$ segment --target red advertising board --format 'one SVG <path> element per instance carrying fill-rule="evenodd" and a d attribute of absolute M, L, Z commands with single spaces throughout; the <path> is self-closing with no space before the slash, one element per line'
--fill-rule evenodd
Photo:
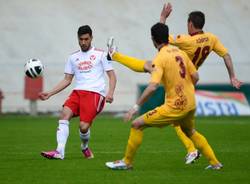
<path fill-rule="evenodd" d="M 24 94 L 24 98 L 26 99 L 33 100 L 37 100 L 39 98 L 38 95 L 42 90 L 43 92 L 43 77 L 40 77 L 33 79 L 26 76 L 25 77 Z"/>

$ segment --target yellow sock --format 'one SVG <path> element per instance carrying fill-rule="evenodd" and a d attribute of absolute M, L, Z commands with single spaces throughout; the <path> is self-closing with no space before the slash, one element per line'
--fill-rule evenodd
<path fill-rule="evenodd" d="M 133 160 L 136 152 L 142 141 L 143 137 L 143 132 L 144 131 L 133 128 L 131 128 L 130 130 L 130 134 L 127 146 L 125 153 L 124 162 L 128 165 L 132 165 Z"/>
<path fill-rule="evenodd" d="M 193 142 L 195 145 L 208 160 L 211 165 L 215 165 L 220 163 L 217 159 L 214 153 L 214 152 L 208 143 L 205 137 L 196 131 L 195 132 L 191 137 L 190 137 Z"/>
<path fill-rule="evenodd" d="M 133 70 L 133 71 L 140 72 L 145 72 L 144 67 L 144 66 L 146 62 L 147 61 L 139 59 L 124 55 L 118 52 L 115 52 L 112 57 L 112 60 L 116 61 L 129 68 Z"/>
<path fill-rule="evenodd" d="M 186 135 L 182 130 L 180 126 L 174 126 L 176 133 L 179 138 L 184 145 L 188 153 L 194 152 L 196 149 L 192 141 L 191 139 L 190 141 L 190 138 L 186 136 Z"/>

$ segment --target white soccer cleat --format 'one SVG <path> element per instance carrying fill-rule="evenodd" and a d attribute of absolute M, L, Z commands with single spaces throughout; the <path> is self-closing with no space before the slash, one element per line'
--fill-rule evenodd
<path fill-rule="evenodd" d="M 105 165 L 109 168 L 113 170 L 127 170 L 132 169 L 132 166 L 131 165 L 127 165 L 123 160 L 116 160 L 118 161 L 110 162 L 106 162 Z"/>
<path fill-rule="evenodd" d="M 191 152 L 186 155 L 185 160 L 185 164 L 189 164 L 194 163 L 195 160 L 199 159 L 201 155 L 198 150 L 193 151 L 195 152 Z"/>
<path fill-rule="evenodd" d="M 223 168 L 223 165 L 220 163 L 219 163 L 215 165 L 209 165 L 204 169 L 209 170 L 211 169 L 212 170 L 219 170 Z"/>
<path fill-rule="evenodd" d="M 114 37 L 110 37 L 107 42 L 107 58 L 108 60 L 112 60 L 112 57 L 115 52 L 117 52 L 117 48 L 114 44 Z"/>

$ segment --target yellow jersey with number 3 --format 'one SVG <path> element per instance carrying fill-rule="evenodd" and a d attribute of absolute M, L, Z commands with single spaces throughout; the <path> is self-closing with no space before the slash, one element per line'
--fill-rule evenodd
<path fill-rule="evenodd" d="M 165 101 L 164 105 L 167 109 L 171 109 L 178 113 L 188 112 L 189 111 L 195 109 L 195 95 L 194 86 L 192 82 L 191 75 L 192 74 L 197 72 L 195 67 L 190 60 L 185 52 L 182 51 L 178 48 L 169 45 L 161 48 L 153 61 L 153 65 L 154 69 L 151 74 L 151 78 L 150 82 L 157 83 L 157 84 L 162 83 L 166 92 L 165 97 Z"/>
<path fill-rule="evenodd" d="M 202 32 L 199 32 L 193 35 L 178 35 L 175 39 L 172 35 L 170 36 L 169 37 L 169 43 L 176 46 L 185 52 L 192 61 L 196 68 L 198 69 L 203 63 L 211 51 L 213 51 L 222 57 L 226 55 L 228 51 L 227 50 L 220 41 L 214 34 L 207 32 L 206 33 Z"/>

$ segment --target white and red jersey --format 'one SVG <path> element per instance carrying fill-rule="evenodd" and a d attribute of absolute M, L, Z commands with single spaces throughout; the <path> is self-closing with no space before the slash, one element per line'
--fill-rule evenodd
<path fill-rule="evenodd" d="M 110 60 L 109 62 L 106 57 L 107 55 L 103 50 L 92 47 L 91 49 L 86 52 L 83 52 L 80 50 L 76 52 L 69 56 L 68 60 L 65 66 L 65 73 L 70 74 L 74 74 L 75 78 L 76 85 L 74 89 L 77 90 L 81 90 L 92 91 L 100 94 L 104 96 L 106 96 L 105 87 L 105 72 L 108 71 L 113 70 L 113 68 Z"/>

